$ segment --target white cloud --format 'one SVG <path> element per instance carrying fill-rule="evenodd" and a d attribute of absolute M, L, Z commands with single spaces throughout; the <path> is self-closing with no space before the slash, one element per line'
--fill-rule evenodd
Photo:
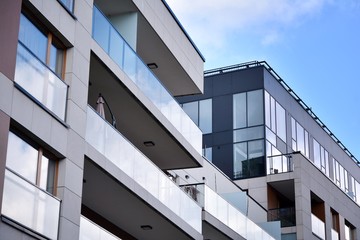
<path fill-rule="evenodd" d="M 300 24 L 305 19 L 319 12 L 323 7 L 327 0 L 261 0 L 255 1 L 241 0 L 167 0 L 168 3 L 200 49 L 221 49 L 226 43 L 228 38 L 232 38 L 239 32 L 245 33 L 250 31 L 257 34 L 259 38 L 259 42 L 265 45 L 273 44 L 280 39 L 280 29 Z"/>

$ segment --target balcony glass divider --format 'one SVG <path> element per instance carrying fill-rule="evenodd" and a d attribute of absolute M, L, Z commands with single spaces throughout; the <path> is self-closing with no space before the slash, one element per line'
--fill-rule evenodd
<path fill-rule="evenodd" d="M 150 100 L 195 149 L 199 153 L 201 154 L 202 148 L 202 132 L 184 111 L 158 78 L 153 73 L 115 28 L 102 12 L 94 5 L 93 12 L 93 38 L 112 59 Z"/>
<path fill-rule="evenodd" d="M 239 210 L 233 206 L 223 198 L 210 188 L 204 184 L 198 184 L 196 185 L 188 185 L 182 186 L 185 192 L 186 192 L 203 207 L 203 209 L 224 224 L 244 238 L 247 239 L 257 239 L 270 240 L 275 239 L 255 223 Z"/>
<path fill-rule="evenodd" d="M 80 221 L 80 231 L 79 240 L 90 240 L 88 239 L 97 240 L 121 240 L 120 238 L 109 232 L 101 227 L 90 220 L 83 216 L 81 216 Z"/>
<path fill-rule="evenodd" d="M 58 231 L 60 208 L 60 200 L 24 179 L 17 174 L 6 168 L 5 172 L 4 189 L 3 193 L 1 214 L 7 218 L 12 220 L 17 223 L 49 239 L 57 239 Z"/>
<path fill-rule="evenodd" d="M 86 141 L 102 154 L 110 161 L 141 186 L 196 230 L 201 233 L 202 224 L 201 221 L 201 210 L 200 206 L 184 192 L 172 181 L 158 167 L 111 125 L 106 121 L 94 110 L 88 105 L 87 114 L 87 118 Z"/>
<path fill-rule="evenodd" d="M 58 117 L 63 121 L 65 121 L 66 104 L 68 85 L 58 77 L 58 76 L 41 61 L 25 46 L 20 41 L 18 44 L 16 64 L 15 75 L 15 82 L 23 89 L 27 92 L 47 109 Z"/>

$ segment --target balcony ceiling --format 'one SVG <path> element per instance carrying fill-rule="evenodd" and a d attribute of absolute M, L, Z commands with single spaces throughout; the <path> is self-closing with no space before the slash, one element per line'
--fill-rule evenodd
<path fill-rule="evenodd" d="M 295 200 L 295 199 L 294 180 L 292 178 L 291 180 L 277 181 L 267 183 L 270 185 L 280 193 L 288 199 L 294 202 Z"/>
<path fill-rule="evenodd" d="M 129 91 L 100 61 L 97 57 L 92 56 L 90 66 L 90 83 L 88 99 L 89 104 L 96 110 L 96 102 L 100 92 L 104 96 L 116 118 L 117 124 L 117 129 L 128 139 L 142 152 L 160 168 L 164 170 L 173 169 L 199 167 L 199 162 L 176 140 L 174 136 L 170 133 L 165 128 Z M 147 141 L 151 141 L 156 145 L 151 147 L 146 147 L 143 143 Z M 111 122 L 111 118 L 107 108 L 105 107 L 106 115 L 108 122 Z"/>
<path fill-rule="evenodd" d="M 83 185 L 82 204 L 89 208 L 132 236 L 137 239 L 149 240 L 170 239 L 192 239 L 171 222 L 141 199 L 131 192 L 120 183 L 108 175 L 96 165 L 92 162 L 86 159 L 84 166 L 84 178 L 85 182 Z M 150 230 L 142 230 L 141 225 L 149 225 L 154 229 Z"/>
<path fill-rule="evenodd" d="M 156 75 L 173 96 L 178 96 L 202 93 L 180 64 L 176 58 L 164 43 L 142 14 L 140 12 L 138 20 L 137 39 L 137 47 L 136 52 L 146 64 L 153 63 L 157 64 L 158 68 L 153 70 Z M 109 16 L 117 14 L 133 12 L 139 12 L 139 11 L 135 5 L 131 0 L 122 0 L 118 1 L 112 0 L 95 0 L 95 3 L 105 15 Z"/>

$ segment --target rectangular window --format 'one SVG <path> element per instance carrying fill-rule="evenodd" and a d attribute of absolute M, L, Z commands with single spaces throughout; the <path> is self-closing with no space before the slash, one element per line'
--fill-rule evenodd
<path fill-rule="evenodd" d="M 296 130 L 297 136 L 296 134 L 297 146 L 297 150 L 302 152 L 304 155 L 305 151 L 304 128 L 298 123 L 296 123 Z"/>
<path fill-rule="evenodd" d="M 321 168 L 321 162 L 320 149 L 320 145 L 314 138 L 313 140 L 314 156 L 313 155 L 314 159 L 314 163 L 320 170 Z"/>
<path fill-rule="evenodd" d="M 234 144 L 234 159 L 233 168 L 234 178 L 240 178 L 249 175 L 248 170 L 247 158 L 248 158 L 247 146 L 247 142 L 242 142 L 244 143 L 240 143 Z"/>
<path fill-rule="evenodd" d="M 308 158 L 310 158 L 309 143 L 309 135 L 307 131 L 305 130 L 304 129 L 305 143 L 305 149 L 304 147 L 305 152 L 305 156 Z"/>
<path fill-rule="evenodd" d="M 263 126 L 259 126 L 257 127 L 246 128 L 235 130 L 234 131 L 234 137 L 233 142 L 241 142 L 251 140 L 264 138 L 264 130 Z"/>
<path fill-rule="evenodd" d="M 264 109 L 263 104 L 263 91 L 261 90 L 255 90 L 257 91 L 253 91 L 247 92 L 247 114 L 248 126 L 254 126 L 263 124 L 263 113 Z"/>
<path fill-rule="evenodd" d="M 348 240 L 354 240 L 355 238 L 355 227 L 350 223 L 346 220 L 345 221 L 345 239 Z"/>
<path fill-rule="evenodd" d="M 265 101 L 265 122 L 267 127 L 271 128 L 271 117 L 270 100 L 270 96 L 268 92 L 266 91 L 265 90 L 264 99 L 265 97 L 264 103 Z"/>
<path fill-rule="evenodd" d="M 196 101 L 182 104 L 182 108 L 193 121 L 201 130 L 203 134 L 207 134 L 212 132 L 212 99 L 208 99 L 204 100 Z"/>
<path fill-rule="evenodd" d="M 360 206 L 360 183 L 355 180 L 355 189 L 356 201 L 359 206 Z"/>
<path fill-rule="evenodd" d="M 247 112 L 246 107 L 246 93 L 238 93 L 240 94 L 235 94 L 233 97 L 233 123 L 234 129 L 247 127 L 247 123 L 246 121 L 247 117 L 246 112 Z"/>
<path fill-rule="evenodd" d="M 297 136 L 296 131 L 296 122 L 294 118 L 291 118 L 291 122 L 292 136 L 292 149 L 295 151 L 297 151 L 297 147 L 296 136 Z"/>
<path fill-rule="evenodd" d="M 207 147 L 209 148 L 204 148 L 203 151 L 203 155 L 208 161 L 212 162 L 212 147 Z"/>
<path fill-rule="evenodd" d="M 282 106 L 276 102 L 276 132 L 279 137 L 285 142 L 286 142 L 286 119 L 284 107 L 283 109 Z"/>
<path fill-rule="evenodd" d="M 208 100 L 203 100 L 199 101 L 199 127 L 202 131 L 204 134 L 211 133 L 212 131 L 212 99 L 206 99 Z"/>
<path fill-rule="evenodd" d="M 198 125 L 198 102 L 196 101 L 194 102 L 184 103 L 182 106 L 183 109 L 187 114 L 193 121 L 194 123 Z"/>
<path fill-rule="evenodd" d="M 19 41 L 26 49 L 31 51 L 39 60 L 50 68 L 59 78 L 63 78 L 63 69 L 65 57 L 64 56 L 64 47 L 51 33 L 41 29 L 36 26 L 23 14 L 21 14 L 20 18 Z"/>
<path fill-rule="evenodd" d="M 235 129 L 249 127 L 258 125 L 262 125 L 264 123 L 263 114 L 264 109 L 263 102 L 263 90 L 250 91 L 250 92 L 234 94 L 233 97 L 233 128 Z"/>
<path fill-rule="evenodd" d="M 13 133 L 9 132 L 8 146 L 6 162 L 6 167 L 12 171 L 17 173 L 25 179 L 50 193 L 55 194 L 55 181 L 56 161 L 52 158 L 44 154 L 43 148 L 36 148 L 25 141 Z"/>

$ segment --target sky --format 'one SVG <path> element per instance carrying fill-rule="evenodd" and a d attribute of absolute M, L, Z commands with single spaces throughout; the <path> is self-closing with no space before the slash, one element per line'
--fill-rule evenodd
<path fill-rule="evenodd" d="M 256 60 L 265 60 L 309 107 L 360 162 L 360 33 L 360 0 L 219 0 L 166 0 L 168 4 L 206 60 L 205 65 L 205 70 Z"/>

